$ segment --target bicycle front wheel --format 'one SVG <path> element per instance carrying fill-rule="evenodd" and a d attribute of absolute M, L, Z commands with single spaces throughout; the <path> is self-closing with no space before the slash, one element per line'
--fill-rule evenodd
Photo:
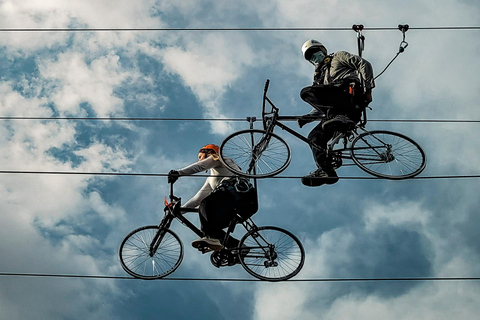
<path fill-rule="evenodd" d="M 303 266 L 305 258 L 304 248 L 298 238 L 288 231 L 277 227 L 270 226 L 266 227 L 260 227 L 249 232 L 240 240 L 238 256 L 242 265 L 247 272 L 258 279 L 269 281 L 280 281 L 289 279 L 299 273 Z"/>
<path fill-rule="evenodd" d="M 180 264 L 183 258 L 183 247 L 179 238 L 175 233 L 168 229 L 161 229 L 161 239 L 157 249 L 152 255 L 150 252 L 150 247 L 159 230 L 158 226 L 144 226 L 133 231 L 124 239 L 120 247 L 119 254 L 120 261 L 122 266 L 125 271 L 134 277 L 147 280 L 163 278 L 176 270 Z"/>
<path fill-rule="evenodd" d="M 405 179 L 413 177 L 417 175 L 423 171 L 426 165 L 426 157 L 424 152 L 420 146 L 413 140 L 401 134 L 388 131 L 373 131 L 361 134 L 352 142 L 351 153 L 353 160 L 358 167 L 368 173 L 378 177 L 390 179 Z"/>
<path fill-rule="evenodd" d="M 285 141 L 274 133 L 267 134 L 265 130 L 258 130 L 252 129 L 237 132 L 231 135 L 224 140 L 220 147 L 220 158 L 223 164 L 232 172 L 239 175 L 251 178 L 261 178 L 270 177 L 280 173 L 286 169 L 290 162 L 291 158 L 290 148 Z M 239 170 L 229 159 L 233 160 L 240 168 Z"/>

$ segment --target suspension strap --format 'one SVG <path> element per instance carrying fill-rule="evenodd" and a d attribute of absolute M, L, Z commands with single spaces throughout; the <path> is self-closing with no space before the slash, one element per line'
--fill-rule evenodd
<path fill-rule="evenodd" d="M 408 30 L 409 29 L 409 25 L 398 25 L 398 29 L 402 32 L 403 36 L 403 38 L 399 46 L 399 50 L 395 56 L 394 57 L 383 70 L 382 72 L 375 77 L 374 76 L 374 80 L 375 80 L 382 75 L 393 62 L 399 55 L 399 54 L 404 52 L 408 45 L 408 42 L 405 41 L 405 34 Z"/>
<path fill-rule="evenodd" d="M 253 129 L 253 125 L 256 120 L 256 117 L 246 117 L 246 119 L 249 123 L 250 127 L 250 129 Z"/>
<path fill-rule="evenodd" d="M 361 58 L 362 57 L 362 53 L 364 50 L 364 42 L 365 38 L 362 33 L 362 31 L 364 27 L 363 25 L 353 25 L 352 28 L 357 34 L 358 54 Z"/>

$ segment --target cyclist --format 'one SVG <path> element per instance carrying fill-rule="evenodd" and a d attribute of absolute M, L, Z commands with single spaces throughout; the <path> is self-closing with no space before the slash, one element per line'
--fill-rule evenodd
<path fill-rule="evenodd" d="M 360 119 L 362 112 L 372 100 L 372 90 L 375 86 L 372 66 L 368 61 L 356 55 L 344 51 L 328 54 L 326 47 L 317 40 L 308 40 L 303 44 L 302 49 L 304 58 L 315 66 L 314 82 L 312 86 L 302 89 L 300 97 L 314 107 L 311 111 L 296 121 L 301 129 L 305 124 L 317 120 L 321 122 L 309 133 L 308 138 L 322 148 L 312 148 L 313 156 L 318 169 L 302 178 L 302 184 L 309 186 L 319 186 L 325 184 L 335 184 L 339 179 L 334 169 L 327 159 L 326 149 L 328 141 L 332 138 L 335 131 L 350 130 Z"/>
<path fill-rule="evenodd" d="M 198 162 L 192 164 L 184 168 L 176 170 L 171 170 L 168 175 L 168 182 L 173 183 L 182 175 L 189 175 L 205 171 L 210 170 L 210 175 L 206 180 L 204 184 L 196 194 L 182 206 L 186 208 L 198 208 L 203 200 L 207 198 L 211 193 L 224 179 L 227 179 L 234 174 L 227 169 L 219 159 L 219 146 L 212 144 L 208 144 L 199 150 L 198 157 Z M 226 234 L 222 229 L 226 227 L 226 223 L 233 217 L 227 216 L 229 212 L 222 212 L 223 216 L 218 216 L 218 213 L 210 212 L 204 212 L 200 207 L 199 218 L 200 216 L 201 229 L 206 236 L 192 242 L 192 246 L 198 249 L 207 247 L 213 250 L 219 250 L 223 248 L 220 239 L 224 238 Z M 239 241 L 233 237 L 228 237 L 226 246 L 232 248 L 238 246 Z M 230 166 L 239 167 L 230 159 L 225 160 L 231 162 Z"/>

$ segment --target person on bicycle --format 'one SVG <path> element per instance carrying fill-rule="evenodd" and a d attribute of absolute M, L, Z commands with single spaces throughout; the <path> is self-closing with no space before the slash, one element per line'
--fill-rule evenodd
<path fill-rule="evenodd" d="M 375 86 L 372 66 L 369 62 L 359 56 L 344 51 L 328 54 L 326 47 L 317 40 L 308 40 L 302 46 L 303 57 L 315 66 L 314 81 L 312 86 L 301 89 L 301 98 L 314 107 L 311 111 L 296 121 L 301 129 L 305 124 L 317 120 L 321 122 L 309 133 L 308 138 L 321 148 L 312 148 L 313 156 L 318 169 L 302 178 L 302 184 L 309 186 L 319 186 L 325 184 L 335 184 L 339 178 L 327 156 L 326 150 L 328 141 L 332 138 L 336 131 L 350 131 L 360 119 L 363 111 L 372 100 L 372 90 Z"/>
<path fill-rule="evenodd" d="M 171 170 L 168 175 L 168 182 L 173 183 L 177 180 L 179 176 L 193 174 L 210 170 L 210 175 L 206 180 L 204 184 L 196 194 L 182 206 L 186 208 L 198 208 L 203 200 L 209 196 L 216 187 L 225 179 L 234 176 L 219 159 L 219 146 L 212 144 L 208 144 L 200 149 L 198 155 L 198 161 L 184 168 L 176 170 Z M 219 250 L 223 248 L 220 239 L 224 240 L 226 233 L 221 229 L 225 228 L 214 214 L 209 212 L 202 212 L 201 209 L 199 214 L 201 226 L 201 230 L 205 233 L 205 237 L 193 241 L 192 246 L 199 249 L 207 247 L 214 250 Z M 226 245 L 229 247 L 237 247 L 239 241 L 232 237 L 228 237 Z M 238 167 L 231 158 L 224 161 L 231 161 L 230 166 Z M 231 217 L 224 217 L 220 220 L 230 220 Z"/>

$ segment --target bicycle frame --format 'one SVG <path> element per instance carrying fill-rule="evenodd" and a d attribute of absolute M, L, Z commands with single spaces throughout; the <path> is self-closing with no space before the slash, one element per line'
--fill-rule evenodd
<path fill-rule="evenodd" d="M 291 121 L 300 119 L 300 116 L 278 116 L 279 110 L 267 96 L 267 93 L 269 84 L 269 80 L 267 80 L 265 86 L 263 99 L 262 118 L 264 129 L 266 132 L 266 136 L 273 132 L 274 128 L 278 127 L 294 136 L 314 148 L 322 150 L 322 148 L 304 136 L 283 123 L 280 121 Z M 352 159 L 350 153 L 353 149 L 351 147 L 347 147 L 348 141 L 348 135 L 337 131 L 327 145 L 327 153 L 332 152 L 335 154 L 340 154 L 341 158 L 346 159 Z M 364 128 L 367 122 L 366 111 L 364 108 L 361 121 L 356 126 L 354 130 L 355 134 L 357 129 L 367 132 Z M 343 138 L 343 148 L 334 150 L 333 147 L 342 140 Z M 270 112 L 266 112 L 267 101 L 271 108 Z"/>
<path fill-rule="evenodd" d="M 171 203 L 168 203 L 165 197 L 165 201 L 164 216 L 159 224 L 159 230 L 153 239 L 150 245 L 150 256 L 154 255 L 163 239 L 165 232 L 164 230 L 169 228 L 172 222 L 176 219 L 200 237 L 204 237 L 205 235 L 202 231 L 195 226 L 191 221 L 184 217 L 182 213 L 193 212 L 199 212 L 199 210 L 194 208 L 181 208 L 181 198 L 175 197 L 173 194 L 173 183 L 171 183 L 170 194 Z M 224 239 L 221 244 L 225 243 L 239 221 L 236 217 L 230 223 Z M 243 225 L 247 232 L 253 231 L 258 229 L 258 228 L 249 217 L 248 219 L 242 222 Z M 259 243 L 259 248 L 263 248 Z M 273 248 L 269 248 L 271 251 Z M 268 242 L 264 239 L 265 242 Z"/>
<path fill-rule="evenodd" d="M 222 244 L 226 244 L 236 225 L 241 223 L 247 231 L 242 238 L 228 247 L 223 246 L 212 252 L 210 256 L 211 263 L 217 268 L 239 264 L 250 274 L 261 280 L 270 281 L 278 281 L 287 280 L 296 275 L 303 267 L 305 256 L 305 252 L 301 243 L 297 237 L 287 230 L 273 226 L 265 226 L 257 227 L 251 218 L 245 219 L 238 213 L 230 222 Z M 162 278 L 172 273 L 179 267 L 183 257 L 183 245 L 181 239 L 169 228 L 173 220 L 178 220 L 200 237 L 204 236 L 203 232 L 182 215 L 186 212 L 196 212 L 200 210 L 194 209 L 181 208 L 181 199 L 174 196 L 172 183 L 170 194 L 170 202 L 165 199 L 165 214 L 162 218 L 159 225 L 150 225 L 141 227 L 134 230 L 127 235 L 120 246 L 119 256 L 122 267 L 129 274 L 139 279 L 149 280 Z M 207 246 L 197 248 L 203 253 L 211 252 L 212 248 Z"/>

